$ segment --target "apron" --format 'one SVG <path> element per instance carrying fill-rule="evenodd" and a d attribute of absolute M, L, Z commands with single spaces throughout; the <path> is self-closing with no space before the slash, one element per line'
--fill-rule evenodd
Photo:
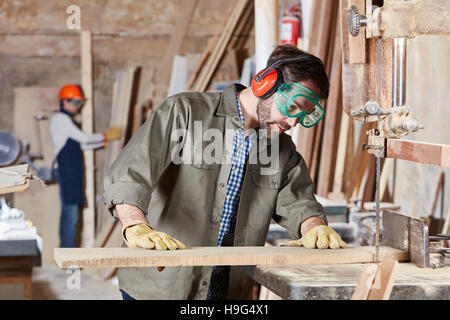
<path fill-rule="evenodd" d="M 76 204 L 82 206 L 84 205 L 84 189 L 83 172 L 82 153 L 80 143 L 70 138 L 69 138 L 64 146 L 58 154 L 56 159 L 58 164 L 58 180 L 62 197 L 61 201 L 65 204 Z M 70 113 L 64 110 L 59 111 L 62 112 L 72 117 Z M 76 124 L 73 119 L 74 124 Z"/>

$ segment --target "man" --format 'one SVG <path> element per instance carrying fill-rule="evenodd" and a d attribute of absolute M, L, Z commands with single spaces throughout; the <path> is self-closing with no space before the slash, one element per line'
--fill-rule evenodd
<path fill-rule="evenodd" d="M 51 117 L 50 124 L 50 132 L 54 150 L 54 155 L 56 159 L 53 172 L 55 177 L 59 184 L 61 205 L 60 232 L 60 247 L 75 247 L 76 228 L 79 210 L 84 204 L 84 191 L 82 155 L 81 149 L 96 149 L 104 146 L 107 141 L 120 138 L 121 134 L 121 127 L 112 127 L 102 133 L 88 134 L 80 130 L 73 117 L 80 112 L 86 100 L 79 86 L 73 84 L 63 85 L 59 92 L 60 110 Z"/>
<path fill-rule="evenodd" d="M 327 221 L 322 208 L 313 195 L 313 185 L 304 161 L 298 153 L 290 137 L 283 133 L 299 122 L 306 127 L 314 126 L 324 116 L 319 100 L 327 97 L 329 88 L 328 79 L 320 60 L 290 45 L 283 45 L 274 49 L 268 61 L 268 67 L 256 75 L 251 88 L 235 85 L 214 93 L 184 93 L 167 98 L 130 141 L 113 165 L 105 181 L 105 204 L 122 224 L 122 233 L 127 246 L 161 250 L 185 249 L 184 242 L 189 246 L 264 246 L 271 218 L 287 228 L 291 235 L 299 240 L 288 243 L 290 245 L 325 248 L 346 247 L 338 234 L 327 226 Z M 238 267 L 170 267 L 159 273 L 155 268 L 119 268 L 119 283 L 124 298 L 147 299 L 250 299 L 253 283 Z M 227 130 L 233 129 L 231 148 L 225 148 L 222 158 L 232 158 L 230 162 L 187 161 L 179 162 L 178 154 L 188 160 L 201 154 L 202 146 L 195 138 L 193 144 L 189 138 L 195 135 L 200 123 L 203 129 L 216 129 L 225 134 Z M 270 163 L 252 160 L 270 149 Z M 174 139 L 174 131 L 187 133 Z"/>

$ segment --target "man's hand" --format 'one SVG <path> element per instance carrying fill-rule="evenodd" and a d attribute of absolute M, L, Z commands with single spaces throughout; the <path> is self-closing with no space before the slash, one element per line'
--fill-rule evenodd
<path fill-rule="evenodd" d="M 290 241 L 280 244 L 280 246 L 303 246 L 310 249 L 316 248 L 323 249 L 330 248 L 334 249 L 347 247 L 347 245 L 341 238 L 338 233 L 331 228 L 327 226 L 325 220 L 314 216 L 304 221 L 301 225 L 300 230 L 300 234 L 303 235 L 299 240 Z"/>
<path fill-rule="evenodd" d="M 146 249 L 167 250 L 185 249 L 186 247 L 183 243 L 163 232 L 158 232 L 152 229 L 146 224 L 138 224 L 125 229 L 125 237 L 127 241 L 127 245 L 131 248 L 142 248 Z"/>
<path fill-rule="evenodd" d="M 165 250 L 168 248 L 171 250 L 178 249 L 183 249 L 187 247 L 184 244 L 177 240 L 172 238 L 164 233 L 155 231 L 149 227 L 143 211 L 138 207 L 126 204 L 117 204 L 115 207 L 118 217 L 122 225 L 122 235 L 129 248 L 141 248 L 150 249 Z M 163 271 L 164 267 L 157 267 L 159 272 Z"/>

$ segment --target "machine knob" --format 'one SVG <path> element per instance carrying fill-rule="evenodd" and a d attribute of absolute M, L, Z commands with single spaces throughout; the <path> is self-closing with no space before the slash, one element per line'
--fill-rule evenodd
<path fill-rule="evenodd" d="M 349 10 L 348 11 L 347 21 L 350 34 L 355 37 L 359 34 L 361 27 L 366 26 L 367 26 L 367 17 L 364 15 L 360 15 L 357 8 L 355 6 L 351 6 Z"/>

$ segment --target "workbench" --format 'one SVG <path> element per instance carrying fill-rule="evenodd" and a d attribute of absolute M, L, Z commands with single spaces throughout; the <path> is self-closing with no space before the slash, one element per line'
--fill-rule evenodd
<path fill-rule="evenodd" d="M 0 287 L 8 287 L 8 290 L 1 290 L 4 294 L 0 295 L 0 299 L 12 299 L 16 292 L 13 288 L 17 284 L 23 284 L 24 288 L 22 297 L 25 299 L 31 299 L 31 292 L 32 270 L 34 266 L 41 266 L 42 239 L 37 235 L 35 227 L 29 227 L 23 219 L 7 219 L 0 221 L 9 225 L 10 229 L 7 232 L 0 234 Z"/>
<path fill-rule="evenodd" d="M 350 300 L 365 264 L 335 264 L 333 265 L 310 265 L 288 266 L 284 265 L 276 266 L 243 266 L 244 271 L 254 280 L 283 299 L 294 300 Z M 395 300 L 416 300 L 421 299 L 450 300 L 450 259 L 447 259 L 446 267 L 433 269 L 429 268 L 420 268 L 411 263 L 400 263 L 396 274 L 393 288 L 390 299 Z"/>

